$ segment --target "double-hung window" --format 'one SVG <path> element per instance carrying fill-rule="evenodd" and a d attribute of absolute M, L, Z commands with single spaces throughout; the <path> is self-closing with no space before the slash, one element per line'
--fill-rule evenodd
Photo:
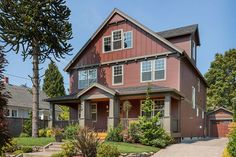
<path fill-rule="evenodd" d="M 119 85 L 123 84 L 123 65 L 116 65 L 118 66 L 113 66 L 112 69 L 112 73 L 113 77 L 112 75 L 113 79 L 112 77 L 113 83 L 113 85 Z"/>
<path fill-rule="evenodd" d="M 165 60 L 166 59 L 163 58 L 155 60 L 155 66 L 154 71 L 155 75 L 154 73 L 154 79 L 156 80 L 160 80 L 165 79 Z"/>
<path fill-rule="evenodd" d="M 11 116 L 13 117 L 17 117 L 18 115 L 18 114 L 17 110 L 12 110 L 12 112 Z"/>
<path fill-rule="evenodd" d="M 112 34 L 112 40 L 113 50 L 117 50 L 122 49 L 122 33 L 123 35 L 122 30 L 115 30 L 117 31 L 113 31 Z"/>
<path fill-rule="evenodd" d="M 154 81 L 160 80 L 164 80 L 166 76 L 165 77 L 166 73 L 166 59 L 164 58 L 159 59 L 146 61 L 141 62 L 141 82 Z"/>
<path fill-rule="evenodd" d="M 196 106 L 196 99 L 195 88 L 196 87 L 192 86 L 192 106 L 194 110 Z"/>
<path fill-rule="evenodd" d="M 92 103 L 91 106 L 91 113 L 92 121 L 95 122 L 97 121 L 97 104 L 96 103 Z"/>
<path fill-rule="evenodd" d="M 142 76 L 141 75 L 142 82 L 149 81 L 153 80 L 152 79 L 152 61 L 145 61 L 141 62 L 141 74 Z"/>
<path fill-rule="evenodd" d="M 133 39 L 132 35 L 132 31 L 127 31 L 129 32 L 124 32 L 124 49 L 131 48 L 132 48 L 132 37 Z"/>
<path fill-rule="evenodd" d="M 104 37 L 103 40 L 103 50 L 104 52 L 108 52 L 112 50 L 111 37 L 112 36 L 106 36 L 108 37 Z"/>
<path fill-rule="evenodd" d="M 79 84 L 78 82 L 79 86 L 79 89 L 81 89 L 85 88 L 94 83 L 97 82 L 97 69 L 91 69 L 87 70 L 83 70 L 79 71 Z"/>

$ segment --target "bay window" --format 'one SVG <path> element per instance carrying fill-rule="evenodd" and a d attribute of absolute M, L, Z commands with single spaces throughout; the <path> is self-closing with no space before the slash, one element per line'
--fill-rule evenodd
<path fill-rule="evenodd" d="M 93 83 L 97 82 L 97 69 L 90 69 L 88 70 L 83 70 L 79 71 L 79 78 L 78 76 L 79 80 L 78 83 L 79 89 L 82 89 L 88 87 L 88 86 L 93 84 Z"/>

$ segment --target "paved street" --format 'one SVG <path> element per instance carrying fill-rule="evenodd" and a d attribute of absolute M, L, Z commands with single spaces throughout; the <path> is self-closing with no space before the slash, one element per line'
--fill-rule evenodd
<path fill-rule="evenodd" d="M 227 138 L 223 138 L 219 139 L 214 139 L 196 140 L 186 140 L 183 142 L 179 144 L 175 144 L 168 147 L 156 153 L 153 157 L 221 157 L 224 149 L 227 143 Z"/>

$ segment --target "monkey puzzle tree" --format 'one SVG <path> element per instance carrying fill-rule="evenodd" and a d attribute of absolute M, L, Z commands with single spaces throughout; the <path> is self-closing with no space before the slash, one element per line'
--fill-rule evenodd
<path fill-rule="evenodd" d="M 66 55 L 72 50 L 71 46 L 68 42 L 72 37 L 72 30 L 71 25 L 69 22 L 70 10 L 65 4 L 65 0 L 0 0 L 0 38 L 3 43 L 5 48 L 10 48 L 5 52 L 14 51 L 22 55 L 24 60 L 28 58 L 32 59 L 33 69 L 33 76 L 31 77 L 33 86 L 32 87 L 33 100 L 32 111 L 32 137 L 38 137 L 38 118 L 39 96 L 39 64 L 43 63 L 47 59 L 55 58 L 57 60 L 64 57 Z"/>

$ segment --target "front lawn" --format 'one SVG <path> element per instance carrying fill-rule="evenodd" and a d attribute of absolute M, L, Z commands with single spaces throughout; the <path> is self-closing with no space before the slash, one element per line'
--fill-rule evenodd
<path fill-rule="evenodd" d="M 122 142 L 105 142 L 105 143 L 117 146 L 118 150 L 122 153 L 135 153 L 150 152 L 156 152 L 160 150 L 159 148 L 150 146 L 146 146 L 139 144 L 126 143 Z"/>
<path fill-rule="evenodd" d="M 26 137 L 17 137 L 19 138 L 14 138 L 17 142 L 18 145 L 23 146 L 44 146 L 52 142 L 55 142 L 55 138 L 51 137 L 53 138 L 43 137 L 38 138 Z"/>

